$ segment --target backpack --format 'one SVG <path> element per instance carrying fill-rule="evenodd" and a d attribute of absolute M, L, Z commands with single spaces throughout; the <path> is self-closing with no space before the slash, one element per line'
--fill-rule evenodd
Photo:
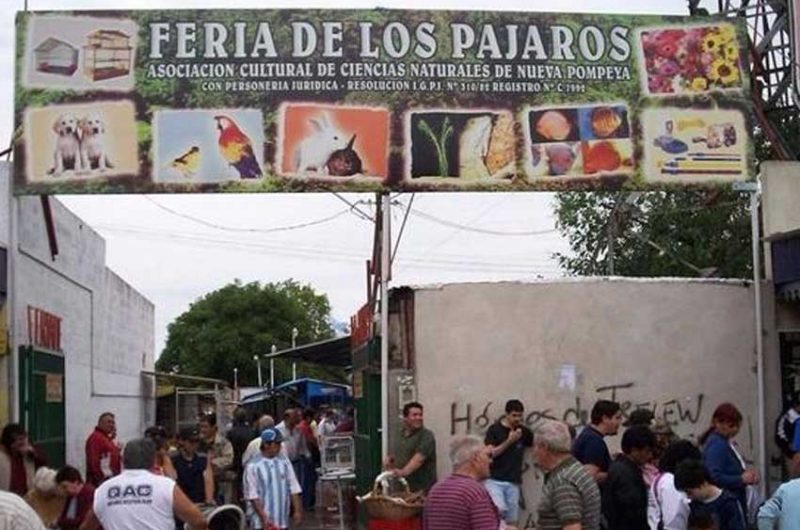
<path fill-rule="evenodd" d="M 800 415 L 792 408 L 790 408 L 778 418 L 775 424 L 774 441 L 784 455 L 790 458 L 795 452 L 792 448 L 792 443 L 794 439 L 794 434 L 797 420 Z"/>

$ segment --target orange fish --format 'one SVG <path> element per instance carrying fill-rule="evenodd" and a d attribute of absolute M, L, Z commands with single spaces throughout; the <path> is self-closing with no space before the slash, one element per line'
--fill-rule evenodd
<path fill-rule="evenodd" d="M 584 169 L 585 174 L 593 174 L 602 171 L 613 171 L 619 168 L 622 164 L 622 159 L 619 153 L 612 143 L 608 141 L 600 141 L 590 146 L 588 143 L 583 143 L 582 146 Z"/>

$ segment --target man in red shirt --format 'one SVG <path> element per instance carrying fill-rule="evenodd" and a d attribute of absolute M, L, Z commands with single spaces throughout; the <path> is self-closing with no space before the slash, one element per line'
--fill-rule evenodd
<path fill-rule="evenodd" d="M 489 494 L 481 482 L 489 477 L 493 446 L 484 446 L 482 439 L 476 436 L 462 436 L 454 439 L 450 447 L 450 457 L 454 471 L 450 476 L 434 485 L 427 496 L 423 516 L 423 530 L 497 530 L 502 527 L 500 515 Z M 514 529 L 503 524 L 503 528 Z"/>
<path fill-rule="evenodd" d="M 79 471 L 75 468 L 71 466 L 65 466 L 57 472 L 55 479 L 61 490 L 66 496 L 67 500 L 58 522 L 58 528 L 61 530 L 78 530 L 89 512 L 92 508 L 94 497 L 94 487 L 90 484 L 84 483 Z"/>
<path fill-rule="evenodd" d="M 105 412 L 99 417 L 97 426 L 87 439 L 85 448 L 86 456 L 86 482 L 98 487 L 103 481 L 113 476 L 120 474 L 121 468 L 120 450 L 114 439 L 116 431 L 115 418 L 114 413 Z"/>

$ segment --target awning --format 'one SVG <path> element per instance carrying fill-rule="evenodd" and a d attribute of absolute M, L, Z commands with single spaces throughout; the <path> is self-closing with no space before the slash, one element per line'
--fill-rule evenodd
<path fill-rule="evenodd" d="M 351 365 L 350 335 L 345 336 L 318 342 L 307 344 L 294 348 L 278 351 L 272 354 L 263 355 L 264 359 L 279 358 L 301 361 L 336 367 L 346 367 Z"/>

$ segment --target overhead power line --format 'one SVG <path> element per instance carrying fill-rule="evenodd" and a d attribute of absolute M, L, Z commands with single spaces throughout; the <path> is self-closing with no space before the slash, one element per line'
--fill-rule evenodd
<path fill-rule="evenodd" d="M 523 237 L 544 235 L 557 232 L 558 230 L 554 228 L 552 229 L 528 231 L 505 231 L 486 229 L 465 225 L 446 220 L 421 211 L 412 209 L 411 214 L 416 216 L 441 225 L 462 230 L 488 235 L 512 237 Z"/>
<path fill-rule="evenodd" d="M 193 216 L 177 211 L 158 202 L 146 195 L 142 196 L 159 208 L 173 215 L 202 225 L 220 230 L 244 233 L 271 233 L 295 230 L 323 224 L 349 213 L 349 209 L 342 210 L 332 215 L 312 221 L 291 225 L 268 228 L 252 228 L 232 227 L 218 224 Z"/>

